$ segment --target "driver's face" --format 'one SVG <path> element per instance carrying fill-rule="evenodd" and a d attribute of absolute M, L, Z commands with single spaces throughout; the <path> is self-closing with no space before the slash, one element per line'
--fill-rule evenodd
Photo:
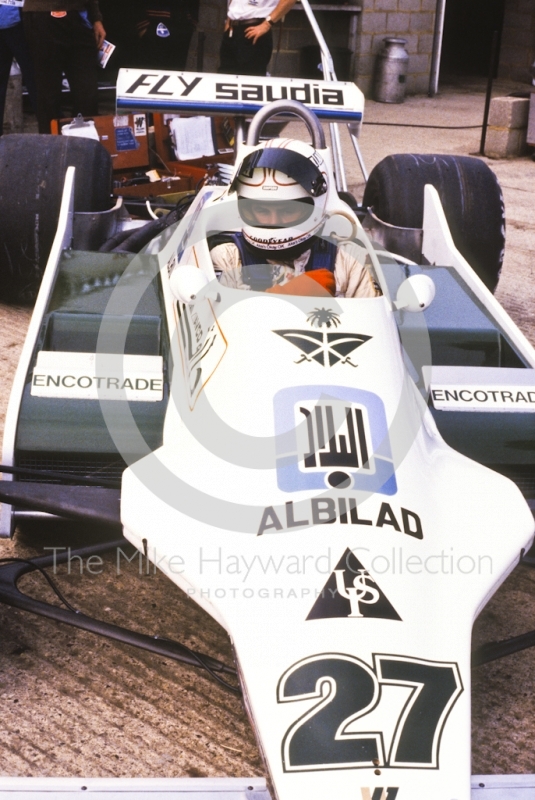
<path fill-rule="evenodd" d="M 238 198 L 240 215 L 247 224 L 262 228 L 280 228 L 291 227 L 305 221 L 313 212 L 314 205 L 312 198 L 282 201 L 244 198 Z"/>
<path fill-rule="evenodd" d="M 275 205 L 268 202 L 257 204 L 255 208 L 255 216 L 260 227 L 271 227 L 280 225 L 285 226 L 290 226 L 300 221 L 303 215 L 302 211 L 295 202 L 289 201 L 285 206 Z"/>

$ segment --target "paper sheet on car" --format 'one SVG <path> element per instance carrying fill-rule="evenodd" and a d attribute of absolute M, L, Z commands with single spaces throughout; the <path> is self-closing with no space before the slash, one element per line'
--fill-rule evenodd
<path fill-rule="evenodd" d="M 161 356 L 119 355 L 49 351 L 39 351 L 33 372 L 31 391 L 32 396 L 51 398 L 103 400 L 118 400 L 156 402 L 163 399 L 163 361 Z"/>
<path fill-rule="evenodd" d="M 195 159 L 215 155 L 215 151 L 212 130 L 212 123 L 210 118 L 205 116 L 194 116 L 196 117 L 184 118 L 176 117 L 171 120 L 169 126 L 171 131 L 176 159 L 181 160 Z"/>
<path fill-rule="evenodd" d="M 297 100 L 313 110 L 319 118 L 351 122 L 362 120 L 364 96 L 353 82 L 326 82 L 319 80 L 230 75 L 156 70 L 120 69 L 117 82 L 117 107 L 118 111 L 141 110 L 199 113 L 204 114 L 254 114 L 266 104 L 279 99 Z"/>

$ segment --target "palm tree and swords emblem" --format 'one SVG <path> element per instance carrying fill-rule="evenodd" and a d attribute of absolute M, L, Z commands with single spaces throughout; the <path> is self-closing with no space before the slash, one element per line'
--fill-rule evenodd
<path fill-rule="evenodd" d="M 352 352 L 373 337 L 367 335 L 332 331 L 285 329 L 273 331 L 302 351 L 302 355 L 296 363 L 310 362 L 315 361 L 325 367 L 331 367 L 339 363 L 355 367 L 359 366 L 351 361 Z M 316 308 L 308 314 L 307 320 L 312 327 L 334 329 L 340 325 L 340 316 L 332 310 L 324 308 Z"/>

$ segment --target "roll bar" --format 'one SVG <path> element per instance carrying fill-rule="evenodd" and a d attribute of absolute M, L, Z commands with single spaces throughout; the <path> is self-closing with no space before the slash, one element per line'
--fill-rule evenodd
<path fill-rule="evenodd" d="M 290 113 L 301 119 L 305 124 L 312 138 L 312 143 L 315 149 L 325 149 L 325 136 L 321 125 L 317 117 L 313 112 L 300 102 L 293 100 L 278 100 L 258 111 L 251 122 L 248 133 L 246 145 L 250 146 L 254 146 L 258 144 L 261 131 L 265 123 L 271 118 L 281 113 Z"/>

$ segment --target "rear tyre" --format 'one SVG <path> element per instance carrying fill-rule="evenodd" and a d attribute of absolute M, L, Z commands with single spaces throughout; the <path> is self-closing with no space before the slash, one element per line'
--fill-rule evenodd
<path fill-rule="evenodd" d="M 438 191 L 456 247 L 490 290 L 494 291 L 497 285 L 503 261 L 505 241 L 505 216 L 502 192 L 496 177 L 487 165 L 478 159 L 464 156 L 397 154 L 384 159 L 373 169 L 366 186 L 363 201 L 364 207 L 373 207 L 374 214 L 385 222 L 399 227 L 421 228 L 423 223 L 424 186 L 431 183 Z"/>
<path fill-rule="evenodd" d="M 110 208 L 112 172 L 111 157 L 98 141 L 88 139 L 38 134 L 15 134 L 0 137 L 0 300 L 9 302 L 30 303 L 35 299 L 56 231 L 66 170 L 68 166 L 76 167 L 74 210 L 79 211 L 101 211 Z"/>

